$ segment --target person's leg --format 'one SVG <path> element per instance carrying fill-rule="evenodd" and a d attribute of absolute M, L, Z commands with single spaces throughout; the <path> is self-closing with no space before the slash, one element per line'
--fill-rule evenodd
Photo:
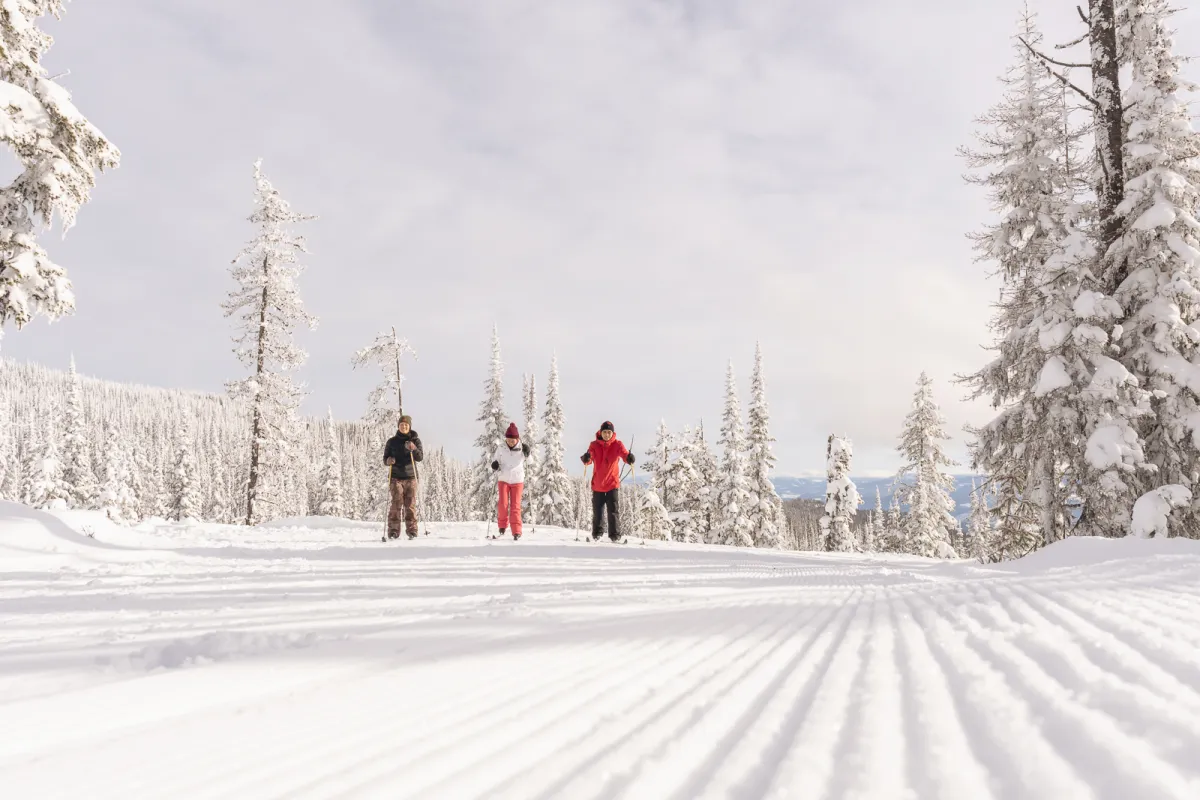
<path fill-rule="evenodd" d="M 414 478 L 401 481 L 403 488 L 404 511 L 406 532 L 410 535 L 415 536 L 418 532 L 418 525 L 416 509 L 417 485 L 417 480 Z"/>
<path fill-rule="evenodd" d="M 501 481 L 498 484 L 498 494 L 497 523 L 500 532 L 504 532 L 508 526 L 509 522 L 510 508 L 510 485 L 505 482 Z"/>
<path fill-rule="evenodd" d="M 514 535 L 520 535 L 522 532 L 521 500 L 523 491 L 523 483 L 508 484 L 510 495 L 510 510 L 511 530 Z"/>
<path fill-rule="evenodd" d="M 618 508 L 618 489 L 614 489 L 607 493 L 606 502 L 608 517 L 608 534 L 611 540 L 616 540 L 620 539 Z"/>
<path fill-rule="evenodd" d="M 389 495 L 390 499 L 387 518 L 387 533 L 389 537 L 399 537 L 401 530 L 404 510 L 403 503 L 403 491 L 399 481 L 389 480 Z"/>
<path fill-rule="evenodd" d="M 593 518 L 592 521 L 592 539 L 598 539 L 601 535 L 601 523 L 602 515 L 605 504 L 605 493 L 600 492 L 593 490 L 592 495 Z"/>

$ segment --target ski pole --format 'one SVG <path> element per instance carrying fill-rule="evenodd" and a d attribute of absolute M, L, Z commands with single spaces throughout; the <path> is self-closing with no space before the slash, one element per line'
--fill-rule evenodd
<path fill-rule="evenodd" d="M 387 470 L 387 492 L 388 500 L 387 509 L 384 516 L 385 530 L 382 541 L 387 542 L 389 530 L 388 530 L 391 508 L 391 473 L 392 469 L 390 465 L 385 465 L 385 469 Z"/>
<path fill-rule="evenodd" d="M 577 505 L 577 530 L 576 541 L 579 541 L 579 535 L 582 530 L 582 521 L 583 509 L 582 505 Z M 583 469 L 583 485 L 585 497 L 586 497 L 587 477 L 587 471 L 590 464 L 585 463 Z"/>
<path fill-rule="evenodd" d="M 417 466 L 417 461 L 410 450 L 410 461 L 414 470 L 414 479 L 416 482 L 416 491 L 417 497 L 414 498 L 414 506 L 419 508 L 419 500 L 421 485 L 419 474 L 419 470 Z M 418 516 L 418 533 L 420 533 L 421 521 L 421 516 Z M 428 535 L 427 525 L 424 535 Z"/>

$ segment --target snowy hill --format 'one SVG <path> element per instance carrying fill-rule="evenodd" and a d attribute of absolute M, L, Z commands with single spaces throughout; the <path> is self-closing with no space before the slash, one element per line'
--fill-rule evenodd
<path fill-rule="evenodd" d="M 1068 540 L 1017 563 L 991 567 L 907 557 L 787 553 L 659 543 L 576 543 L 574 531 L 544 528 L 518 542 L 485 540 L 483 523 L 436 524 L 415 541 L 382 544 L 378 525 L 323 518 L 287 520 L 260 528 L 151 522 L 132 530 L 113 527 L 92 511 L 48 514 L 5 502 L 0 507 L 0 713 L 11 735 L 0 737 L 0 781 L 9 797 L 129 797 L 678 798 L 1196 798 L 1200 780 L 1200 541 Z"/>

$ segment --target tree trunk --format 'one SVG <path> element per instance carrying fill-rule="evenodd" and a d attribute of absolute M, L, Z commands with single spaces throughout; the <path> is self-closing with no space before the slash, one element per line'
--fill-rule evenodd
<path fill-rule="evenodd" d="M 1122 220 L 1116 211 L 1124 196 L 1123 142 L 1124 133 L 1115 19 L 1114 0 L 1089 0 L 1091 64 L 1091 73 L 1093 94 L 1098 106 L 1095 112 L 1095 135 L 1100 171 L 1096 188 L 1101 238 L 1101 257 L 1105 257 L 1109 248 L 1120 237 Z M 1107 290 L 1111 294 L 1125 278 L 1124 270 L 1109 276 Z"/>
<path fill-rule="evenodd" d="M 265 368 L 265 345 L 268 286 L 264 280 L 260 308 L 260 325 L 257 345 L 256 376 L 259 391 L 255 395 L 252 417 L 251 448 L 247 493 L 247 505 L 246 526 L 253 525 L 260 465 L 260 440 L 262 425 L 261 402 L 261 381 Z M 264 257 L 264 276 L 267 272 L 268 262 Z"/>

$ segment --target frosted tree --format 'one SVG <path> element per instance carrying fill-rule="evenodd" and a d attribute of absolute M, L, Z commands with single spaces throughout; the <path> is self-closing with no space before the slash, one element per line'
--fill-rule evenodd
<path fill-rule="evenodd" d="M 558 369 L 556 356 L 553 356 L 546 388 L 546 399 L 543 414 L 543 443 L 539 495 L 540 508 L 539 517 L 544 524 L 572 528 L 577 523 L 576 504 L 578 490 L 568 473 L 564 464 L 563 431 L 565 424 L 565 416 L 560 398 Z"/>
<path fill-rule="evenodd" d="M 72 498 L 72 490 L 63 477 L 63 468 L 59 444 L 60 433 L 57 423 L 57 403 L 51 402 L 45 410 L 44 423 L 41 433 L 41 441 L 33 443 L 41 447 L 30 447 L 32 463 L 31 478 L 28 494 L 28 504 L 38 509 L 67 508 Z"/>
<path fill-rule="evenodd" d="M 98 498 L 99 489 L 91 458 L 91 438 L 85 422 L 82 401 L 80 380 L 72 356 L 68 374 L 68 386 L 64 411 L 64 426 L 63 479 L 70 488 L 70 504 L 76 508 L 93 508 Z"/>
<path fill-rule="evenodd" d="M 0 336 L 10 320 L 20 329 L 37 314 L 53 319 L 73 311 L 75 300 L 65 269 L 52 261 L 35 237 L 58 217 L 65 233 L 73 226 L 79 208 L 89 200 L 97 172 L 118 167 L 120 151 L 74 107 L 68 91 L 53 80 L 41 62 L 53 39 L 38 27 L 38 19 L 49 13 L 59 18 L 63 10 L 63 0 L 14 0 L 0 5 L 0 99 L 5 111 L 0 137 L 16 161 L 16 177 L 0 191 Z"/>
<path fill-rule="evenodd" d="M 668 483 L 670 467 L 674 448 L 674 440 L 664 420 L 660 419 L 654 444 L 648 452 L 643 467 L 650 478 L 650 485 L 660 499 L 659 502 L 665 506 L 669 501 Z"/>
<path fill-rule="evenodd" d="M 693 435 L 691 454 L 694 466 L 699 478 L 696 484 L 695 493 L 690 502 L 692 517 L 696 534 L 702 542 L 716 542 L 715 534 L 717 513 L 719 470 L 716 457 L 705 436 L 702 419 Z"/>
<path fill-rule="evenodd" d="M 17 492 L 17 476 L 19 472 L 18 468 L 16 442 L 11 406 L 4 398 L 0 398 L 0 499 L 16 501 L 18 497 Z"/>
<path fill-rule="evenodd" d="M 984 563 L 989 563 L 994 560 L 993 533 L 990 517 L 986 501 L 973 479 L 967 530 L 967 551 L 971 557 Z"/>
<path fill-rule="evenodd" d="M 342 488 L 342 471 L 339 444 L 331 408 L 327 411 L 325 452 L 320 475 L 320 487 L 317 513 L 322 516 L 345 517 L 345 505 Z"/>
<path fill-rule="evenodd" d="M 482 424 L 482 429 L 475 442 L 480 454 L 476 461 L 472 492 L 475 512 L 480 519 L 490 519 L 497 506 L 498 498 L 498 484 L 490 465 L 497 447 L 503 440 L 509 422 L 504 410 L 502 377 L 503 369 L 498 332 L 494 325 L 492 335 L 490 360 L 488 377 L 484 384 L 484 397 L 480 404 L 480 411 L 476 420 Z"/>
<path fill-rule="evenodd" d="M 1154 467 L 1137 475 L 1138 493 L 1150 493 L 1169 485 L 1192 486 L 1200 476 L 1200 310 L 1200 241 L 1196 219 L 1200 212 L 1200 139 L 1192 127 L 1189 106 L 1180 93 L 1194 87 L 1180 83 L 1181 58 L 1176 54 L 1167 21 L 1174 11 L 1165 0 L 1128 0 L 1129 33 L 1124 48 L 1131 61 L 1130 80 L 1123 99 L 1127 129 L 1124 155 L 1125 195 L 1117 211 L 1126 224 L 1111 252 L 1111 267 L 1122 279 L 1113 296 L 1123 310 L 1120 361 L 1151 395 L 1151 413 L 1140 418 L 1138 426 L 1147 462 Z M 1182 528 L 1193 528 L 1200 523 L 1196 508 L 1189 506 L 1175 516 Z"/>
<path fill-rule="evenodd" d="M 416 352 L 405 339 L 399 338 L 394 326 L 389 331 L 381 332 L 370 345 L 357 351 L 352 359 L 353 368 L 375 364 L 383 372 L 383 380 L 369 392 L 367 410 L 362 419 L 369 425 L 388 431 L 393 430 L 399 418 L 403 414 L 402 387 L 404 377 L 401 367 L 401 359 L 408 354 L 416 358 Z"/>
<path fill-rule="evenodd" d="M 671 540 L 672 523 L 668 513 L 657 493 L 653 488 L 648 488 L 642 495 L 637 514 L 637 532 L 642 538 L 657 540 Z"/>
<path fill-rule="evenodd" d="M 896 493 L 901 501 L 910 507 L 900 523 L 905 552 L 930 557 L 954 557 L 952 535 L 958 524 L 951 512 L 956 507 L 951 495 L 955 485 L 953 478 L 943 470 L 955 463 L 945 455 L 941 442 L 949 438 L 944 431 L 944 420 L 933 398 L 931 381 L 926 373 L 921 372 L 910 412 L 906 418 L 898 450 L 905 460 L 896 480 Z"/>
<path fill-rule="evenodd" d="M 201 511 L 201 499 L 197 485 L 197 467 L 193 447 L 193 436 L 190 422 L 185 422 L 178 434 L 170 480 L 170 499 L 168 511 L 168 519 L 175 521 L 199 519 Z"/>
<path fill-rule="evenodd" d="M 542 461 L 540 425 L 538 419 L 538 409 L 535 377 L 530 375 L 525 378 L 523 390 L 524 427 L 522 431 L 522 441 L 529 446 L 529 454 L 525 460 L 525 480 L 522 498 L 524 507 L 525 519 L 532 526 L 537 526 L 540 503 Z"/>
<path fill-rule="evenodd" d="M 853 519 L 862 501 L 858 491 L 850 476 L 853 451 L 851 442 L 846 438 L 829 435 L 827 442 L 827 481 L 825 511 L 819 522 L 825 551 L 840 552 L 852 552 L 856 550 L 855 536 L 852 530 Z"/>
<path fill-rule="evenodd" d="M 233 262 L 232 276 L 237 286 L 223 306 L 227 316 L 235 316 L 238 324 L 235 352 L 240 362 L 254 370 L 250 377 L 228 384 L 232 395 L 246 401 L 250 407 L 249 470 L 246 491 L 246 525 L 265 519 L 287 499 L 282 495 L 288 443 L 294 438 L 295 415 L 302 395 L 288 373 L 303 364 L 307 354 L 292 341 L 297 324 L 314 328 L 317 321 L 304 310 L 295 281 L 301 271 L 297 255 L 308 252 L 303 238 L 290 232 L 293 224 L 316 218 L 293 211 L 261 172 L 261 159 L 254 163 L 255 209 L 249 218 L 260 230 Z"/>
<path fill-rule="evenodd" d="M 749 513 L 752 538 L 756 547 L 777 548 L 781 546 L 784 521 L 781 500 L 770 478 L 776 459 L 771 450 L 772 439 L 769 429 L 769 408 L 766 398 L 766 389 L 761 346 L 756 344 L 755 360 L 751 382 L 751 400 L 748 411 L 747 442 L 748 480 L 753 502 Z"/>
<path fill-rule="evenodd" d="M 701 505 L 702 478 L 696 464 L 698 456 L 698 447 L 694 435 L 689 426 L 685 426 L 679 437 L 673 437 L 670 446 L 673 453 L 662 472 L 662 494 L 660 500 L 665 506 L 672 524 L 673 540 L 690 543 L 704 542 L 704 510 Z"/>
<path fill-rule="evenodd" d="M 106 428 L 104 451 L 104 475 L 102 489 L 100 496 L 100 506 L 110 520 L 119 524 L 134 524 L 140 519 L 139 504 L 132 485 L 132 467 L 118 430 L 110 423 Z"/>
<path fill-rule="evenodd" d="M 750 511 L 753 500 L 746 476 L 745 457 L 745 443 L 732 362 L 727 367 L 726 396 L 719 444 L 722 450 L 722 458 L 717 478 L 712 540 L 719 544 L 746 547 L 753 546 Z"/>

